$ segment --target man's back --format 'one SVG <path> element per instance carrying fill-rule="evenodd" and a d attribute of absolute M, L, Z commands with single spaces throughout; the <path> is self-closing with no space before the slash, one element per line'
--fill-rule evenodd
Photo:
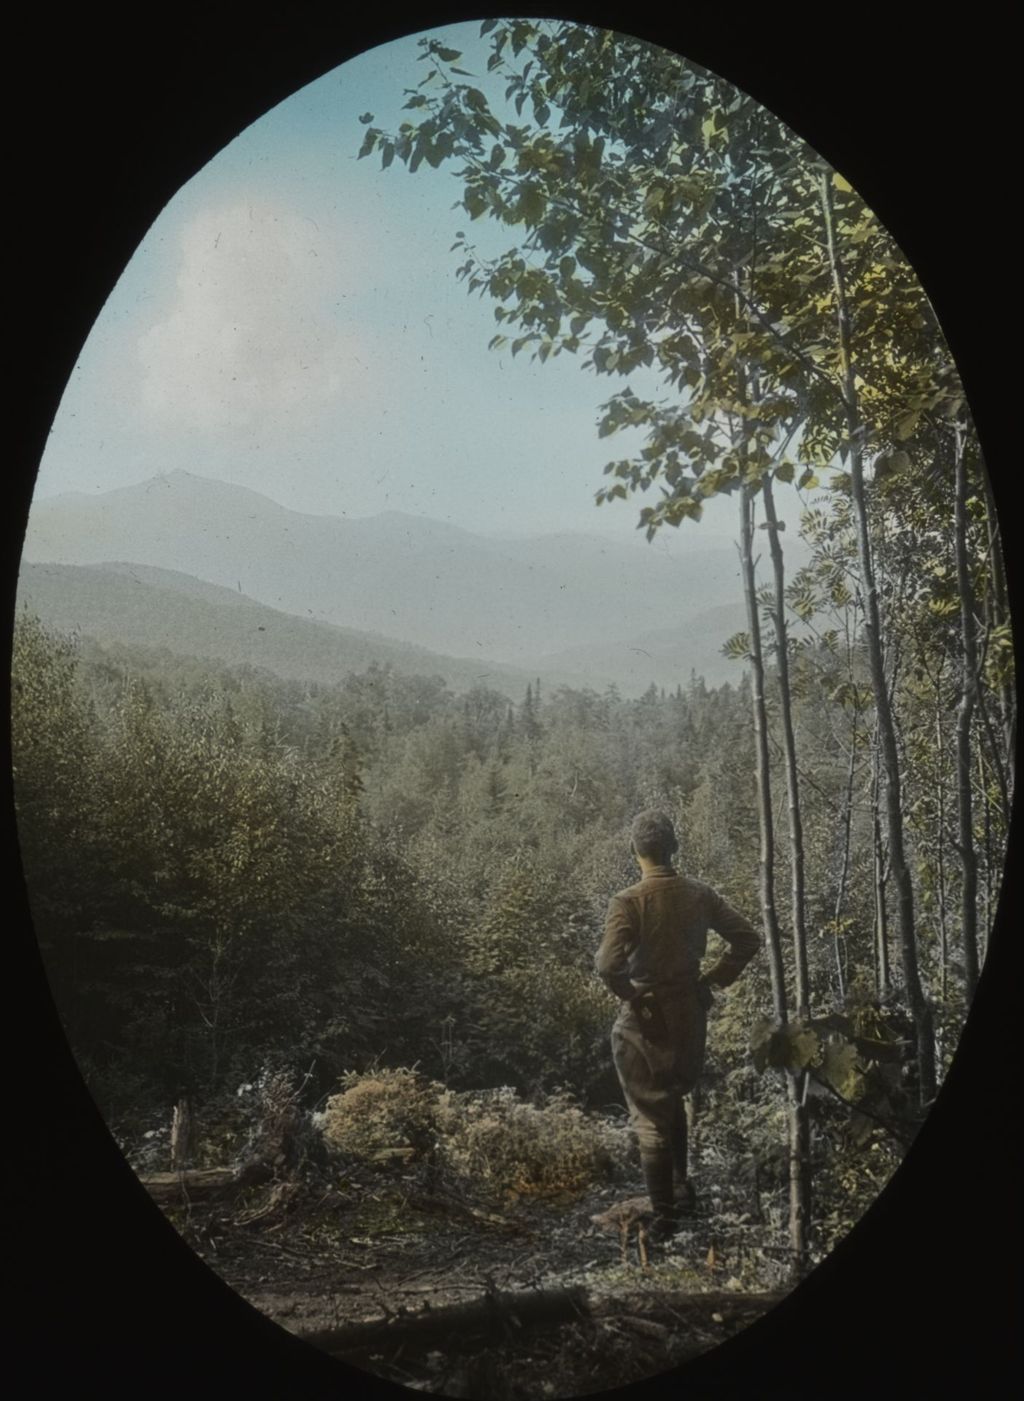
<path fill-rule="evenodd" d="M 708 981 L 723 987 L 733 980 L 759 947 L 759 936 L 747 919 L 734 910 L 712 888 L 665 865 L 650 868 L 641 880 L 612 897 L 596 965 L 599 974 L 618 997 L 629 999 L 648 989 L 692 986 L 700 977 L 700 964 L 706 950 L 708 932 L 713 929 L 730 943 L 730 949 L 707 975 Z"/>

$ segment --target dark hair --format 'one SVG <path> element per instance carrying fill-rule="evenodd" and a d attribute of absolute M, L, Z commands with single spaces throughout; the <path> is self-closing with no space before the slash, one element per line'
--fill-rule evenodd
<path fill-rule="evenodd" d="M 648 809 L 638 814 L 633 820 L 630 832 L 632 849 L 637 855 L 666 864 L 678 849 L 678 843 L 672 821 L 665 813 L 655 809 Z"/>

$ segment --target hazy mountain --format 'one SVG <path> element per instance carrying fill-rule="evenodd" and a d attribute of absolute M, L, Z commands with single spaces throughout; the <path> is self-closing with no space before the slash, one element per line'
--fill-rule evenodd
<path fill-rule="evenodd" d="M 519 699 L 534 674 L 478 659 L 454 659 L 411 645 L 281 612 L 258 603 L 237 592 L 175 572 L 134 564 L 76 566 L 23 563 L 19 580 L 17 606 L 35 613 L 46 625 L 66 633 L 76 632 L 100 641 L 169 649 L 174 654 L 261 667 L 283 677 L 335 683 L 350 672 L 364 670 L 373 663 L 390 666 L 399 673 L 442 676 L 453 690 L 465 690 L 479 683 Z M 557 675 L 545 672 L 557 684 Z"/>
<path fill-rule="evenodd" d="M 678 627 L 640 633 L 629 639 L 576 646 L 536 657 L 533 669 L 542 674 L 551 671 L 613 676 L 624 695 L 638 695 L 651 684 L 674 690 L 677 684 L 686 684 L 693 670 L 712 686 L 726 683 L 738 684 L 743 672 L 743 665 L 721 656 L 721 644 L 735 633 L 747 630 L 745 606 L 738 602 L 719 604 L 694 615 Z"/>
<path fill-rule="evenodd" d="M 433 520 L 392 512 L 361 519 L 308 515 L 287 509 L 250 490 L 178 471 L 98 496 L 73 493 L 34 503 L 23 554 L 26 561 L 86 565 L 126 559 L 193 577 L 192 596 L 200 601 L 199 580 L 287 613 L 407 643 L 450 658 L 480 658 L 533 671 L 578 670 L 595 686 L 612 679 L 632 691 L 650 683 L 673 685 L 695 668 L 710 680 L 735 675 L 717 654 L 722 639 L 743 624 L 716 610 L 739 599 L 738 561 L 733 547 L 702 542 L 698 526 L 650 546 L 582 534 L 488 537 Z M 658 669 L 640 680 L 645 650 Z M 653 647 L 643 639 L 658 632 Z"/>

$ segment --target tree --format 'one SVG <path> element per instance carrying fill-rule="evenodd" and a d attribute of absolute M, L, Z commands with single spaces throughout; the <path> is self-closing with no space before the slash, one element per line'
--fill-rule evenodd
<path fill-rule="evenodd" d="M 840 459 L 849 470 L 833 480 L 853 504 L 889 858 L 895 889 L 904 989 L 913 1011 L 921 1098 L 927 1104 L 936 1090 L 931 1012 L 920 979 L 912 872 L 905 848 L 899 745 L 892 710 L 868 505 L 868 472 L 887 447 L 913 439 L 929 416 L 954 412 L 963 395 L 926 299 L 908 264 L 850 186 L 757 105 L 690 62 L 627 38 L 572 25 L 486 21 L 491 50 L 486 74 L 475 80 L 458 65 L 462 56 L 430 37 L 422 41 L 427 73 L 406 104 L 416 116 L 390 135 L 370 125 L 360 154 L 380 149 L 383 165 L 455 162 L 467 215 L 517 230 L 516 245 L 498 256 L 458 234 L 459 274 L 472 290 L 493 297 L 500 330 L 491 343 L 538 359 L 575 352 L 599 375 L 652 371 L 674 395 L 662 401 L 641 398 L 630 384 L 605 404 L 599 431 L 642 430 L 647 444 L 634 458 L 608 464 L 614 481 L 597 496 L 600 502 L 662 485 L 661 498 L 640 512 L 648 531 L 700 517 L 703 499 L 748 484 L 759 491 L 766 473 L 808 486 Z"/>

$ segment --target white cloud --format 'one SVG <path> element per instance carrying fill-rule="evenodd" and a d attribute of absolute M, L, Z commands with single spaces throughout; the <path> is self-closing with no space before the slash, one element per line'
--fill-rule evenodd
<path fill-rule="evenodd" d="M 154 416 L 184 426 L 211 430 L 256 427 L 323 407 L 357 385 L 360 396 L 365 394 L 358 337 L 338 324 L 345 287 L 354 285 L 356 249 L 305 217 L 268 203 L 237 202 L 197 214 L 183 229 L 176 301 L 167 317 L 140 336 L 138 347 L 142 370 L 142 406 Z"/>

